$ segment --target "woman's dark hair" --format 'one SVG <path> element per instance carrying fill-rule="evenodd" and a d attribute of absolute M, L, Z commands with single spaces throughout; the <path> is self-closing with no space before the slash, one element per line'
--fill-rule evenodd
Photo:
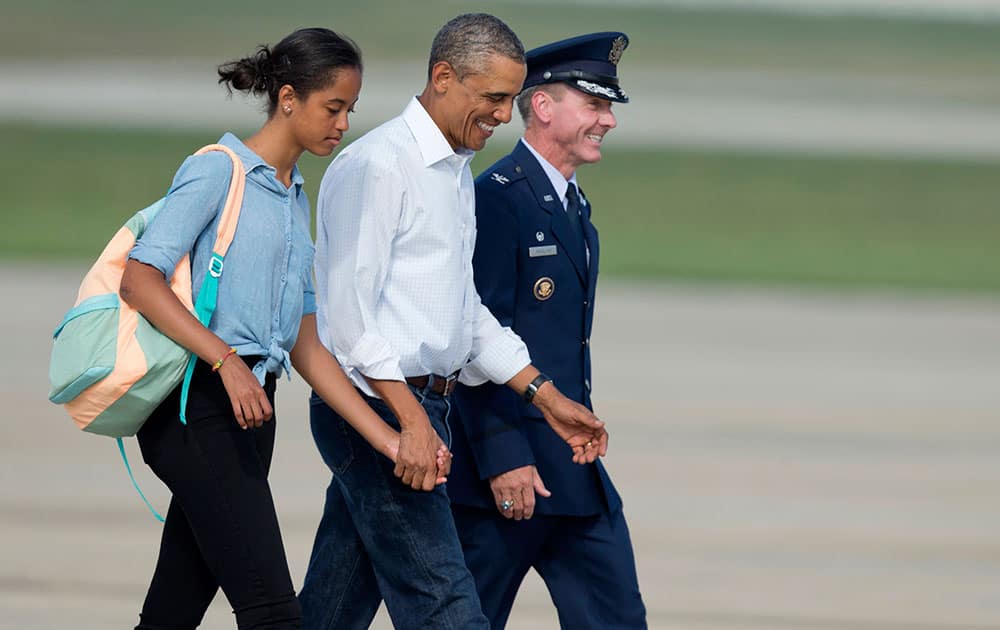
<path fill-rule="evenodd" d="M 223 64 L 218 67 L 219 83 L 225 85 L 231 94 L 234 89 L 253 95 L 266 95 L 268 100 L 267 111 L 269 118 L 275 111 L 278 104 L 278 92 L 283 85 L 291 85 L 299 98 L 306 98 L 312 91 L 326 87 L 336 80 L 338 69 L 346 67 L 362 70 L 361 52 L 353 41 L 326 28 L 306 28 L 294 31 L 272 48 L 261 44 L 254 54 L 245 58 Z"/>

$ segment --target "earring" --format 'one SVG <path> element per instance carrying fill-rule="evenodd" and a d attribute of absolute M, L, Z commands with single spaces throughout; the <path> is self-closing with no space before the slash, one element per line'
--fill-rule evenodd
<path fill-rule="evenodd" d="M 283 106 L 283 110 L 285 114 L 289 114 L 292 112 L 292 108 L 288 105 L 287 104 Z"/>

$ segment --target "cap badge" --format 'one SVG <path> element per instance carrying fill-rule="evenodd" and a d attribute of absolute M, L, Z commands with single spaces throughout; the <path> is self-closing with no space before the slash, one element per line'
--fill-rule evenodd
<path fill-rule="evenodd" d="M 533 289 L 533 293 L 537 300 L 542 301 L 546 301 L 553 295 L 555 286 L 553 280 L 548 277 L 540 277 L 535 283 Z"/>
<path fill-rule="evenodd" d="M 618 36 L 613 42 L 609 54 L 609 61 L 616 66 L 618 64 L 627 45 L 626 39 L 622 36 Z"/>
<path fill-rule="evenodd" d="M 536 235 L 536 240 L 539 242 L 543 242 L 545 238 L 545 234 L 541 231 L 537 231 L 535 237 Z"/>

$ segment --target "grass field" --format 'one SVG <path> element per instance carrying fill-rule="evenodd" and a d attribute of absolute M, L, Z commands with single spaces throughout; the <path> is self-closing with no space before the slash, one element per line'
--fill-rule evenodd
<path fill-rule="evenodd" d="M 205 2 L 137 3 L 126 0 L 41 0 L 4 7 L 0 29 L 0 62 L 40 62 L 46 67 L 78 59 L 137 60 L 188 58 L 218 62 L 248 53 L 256 42 L 272 42 L 297 26 L 328 25 L 356 38 L 369 60 L 423 60 L 434 32 L 447 19 L 463 11 L 489 11 L 507 20 L 529 47 L 586 31 L 623 30 L 633 39 L 621 74 L 633 69 L 733 72 L 745 77 L 849 77 L 870 83 L 901 82 L 893 98 L 942 107 L 990 109 L 1000 102 L 1000 60 L 1000 23 L 849 17 L 822 18 L 774 13 L 667 8 L 653 3 L 628 6 L 518 1 L 429 0 L 411 3 L 371 0 L 365 3 L 267 2 L 260 0 Z M 623 277 L 776 284 L 1000 291 L 999 162 L 980 162 L 812 158 L 670 150 L 640 151 L 609 147 L 603 165 L 581 170 L 581 182 L 597 209 L 595 220 L 603 236 L 602 272 Z M 91 258 L 129 213 L 162 195 L 183 155 L 218 136 L 194 132 L 122 131 L 35 127 L 0 122 L 4 150 L 0 155 L 0 258 L 12 260 Z M 325 162 L 306 156 L 302 164 L 313 199 Z M 476 172 L 510 147 L 494 145 L 475 160 Z M 796 93 L 795 97 L 823 102 L 824 94 Z"/>
<path fill-rule="evenodd" d="M 719 281 L 748 283 L 1000 291 L 1000 228 L 998 163 L 931 162 L 788 157 L 700 152 L 649 152 L 608 150 L 600 167 L 584 167 L 579 174 L 584 189 L 596 208 L 595 221 L 602 234 L 602 272 L 620 277 Z M 0 159 L 0 253 L 10 260 L 91 259 L 128 214 L 163 195 L 179 162 L 194 148 L 217 138 L 201 133 L 116 132 L 0 125 L 5 148 Z M 307 156 L 301 161 L 310 197 L 314 199 L 326 161 Z M 477 174 L 508 147 L 490 146 L 473 164 Z"/>
<path fill-rule="evenodd" d="M 627 63 L 665 67 L 788 68 L 836 70 L 855 73 L 888 73 L 934 77 L 987 77 L 1000 75 L 1000 22 L 968 22 L 860 17 L 823 18 L 762 12 L 721 11 L 626 5 L 570 5 L 566 3 L 440 0 L 409 2 L 374 0 L 362 3 L 322 3 L 294 0 L 278 3 L 262 0 L 176 1 L 160 3 L 138 3 L 127 0 L 80 2 L 76 0 L 41 0 L 4 7 L 0 30 L 0 59 L 51 60 L 55 59 L 199 57 L 220 61 L 248 52 L 254 43 L 272 42 L 295 27 L 318 25 L 336 28 L 355 38 L 369 58 L 395 59 L 425 58 L 433 34 L 447 19 L 461 12 L 488 11 L 508 21 L 529 47 L 587 31 L 623 30 L 632 37 Z"/>

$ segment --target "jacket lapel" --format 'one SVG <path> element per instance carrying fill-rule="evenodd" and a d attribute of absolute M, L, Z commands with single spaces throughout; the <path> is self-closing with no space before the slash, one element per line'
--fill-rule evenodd
<path fill-rule="evenodd" d="M 586 286 L 588 282 L 587 260 L 579 254 L 581 249 L 568 222 L 569 220 L 560 198 L 558 198 L 547 176 L 539 163 L 523 143 L 518 142 L 513 152 L 514 161 L 523 170 L 539 206 L 551 215 L 551 229 L 554 237 L 560 244 L 572 263 L 581 282 Z M 584 221 L 585 225 L 589 225 L 589 221 Z"/>

